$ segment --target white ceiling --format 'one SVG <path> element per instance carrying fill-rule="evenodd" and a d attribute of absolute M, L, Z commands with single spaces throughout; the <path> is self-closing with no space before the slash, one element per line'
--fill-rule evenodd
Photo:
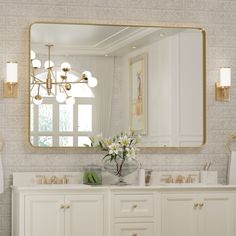
<path fill-rule="evenodd" d="M 52 54 L 89 55 L 103 55 L 107 54 L 112 55 L 122 55 L 132 50 L 133 45 L 140 48 L 163 38 L 163 33 L 165 36 L 179 32 L 180 29 L 167 28 L 141 27 L 113 26 L 101 25 L 55 24 L 36 23 L 32 25 L 31 32 L 31 48 L 38 53 L 46 54 L 47 52 L 46 44 L 51 43 L 55 46 L 52 49 Z"/>

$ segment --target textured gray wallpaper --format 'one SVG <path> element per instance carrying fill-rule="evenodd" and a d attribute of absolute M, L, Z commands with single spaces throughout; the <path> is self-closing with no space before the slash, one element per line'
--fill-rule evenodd
<path fill-rule="evenodd" d="M 5 77 L 5 61 L 19 61 L 19 97 L 15 99 L 2 99 L 2 85 L 0 85 L 0 135 L 5 141 L 5 146 L 2 153 L 5 181 L 5 193 L 0 196 L 0 236 L 10 236 L 11 204 L 11 193 L 10 188 L 12 171 L 59 171 L 78 170 L 86 164 L 97 163 L 101 160 L 101 155 L 91 154 L 84 154 L 65 152 L 61 153 L 57 150 L 49 151 L 33 149 L 28 143 L 28 66 L 29 26 L 32 22 L 38 21 L 97 22 L 113 22 L 144 24 L 187 25 L 204 27 L 207 33 L 207 67 L 208 131 L 208 140 L 206 145 L 202 148 L 182 150 L 152 150 L 140 155 L 139 158 L 146 167 L 152 167 L 162 170 L 199 170 L 207 160 L 213 160 L 212 168 L 219 171 L 219 181 L 225 184 L 228 158 L 229 154 L 225 145 L 229 134 L 236 131 L 236 86 L 235 82 L 236 70 L 236 1 L 217 0 L 88 0 L 5 0 L 0 0 L 0 83 Z M 219 103 L 214 100 L 214 84 L 219 76 L 219 68 L 223 66 L 232 66 L 232 74 L 231 102 L 226 103 Z"/>

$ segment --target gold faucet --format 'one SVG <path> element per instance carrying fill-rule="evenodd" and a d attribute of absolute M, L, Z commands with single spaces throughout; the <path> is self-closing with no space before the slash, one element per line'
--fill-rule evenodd
<path fill-rule="evenodd" d="M 69 180 L 67 176 L 68 175 L 64 175 L 64 177 L 62 179 L 62 184 L 68 184 Z"/>
<path fill-rule="evenodd" d="M 175 183 L 184 183 L 184 181 L 185 177 L 181 175 L 178 175 L 176 178 Z"/>
<path fill-rule="evenodd" d="M 186 179 L 186 183 L 191 183 L 195 182 L 197 175 L 192 175 L 190 173 Z"/>
<path fill-rule="evenodd" d="M 57 176 L 53 176 L 49 179 L 51 180 L 51 184 L 57 184 Z"/>
<path fill-rule="evenodd" d="M 165 183 L 173 183 L 173 179 L 172 175 L 162 175 L 164 176 L 168 176 L 165 178 L 160 179 L 163 181 L 165 181 Z"/>

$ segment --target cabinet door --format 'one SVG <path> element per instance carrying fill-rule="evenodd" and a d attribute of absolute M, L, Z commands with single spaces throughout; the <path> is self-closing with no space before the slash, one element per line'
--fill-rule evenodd
<path fill-rule="evenodd" d="M 65 211 L 65 236 L 104 236 L 103 232 L 104 224 L 103 195 L 84 195 L 69 195 L 65 197 L 65 202 L 68 207 Z"/>
<path fill-rule="evenodd" d="M 207 194 L 202 195 L 202 200 L 199 204 L 203 204 L 199 209 L 199 222 L 200 236 L 230 236 L 234 235 L 234 198 L 233 194 L 229 193 L 217 193 L 213 194 Z"/>
<path fill-rule="evenodd" d="M 61 207 L 64 203 L 64 197 L 55 195 L 29 195 L 25 197 L 25 232 L 24 236 L 64 236 L 64 211 Z"/>
<path fill-rule="evenodd" d="M 172 236 L 176 235 L 181 236 L 198 236 L 198 228 L 197 221 L 198 213 L 197 208 L 193 206 L 197 201 L 197 196 L 194 194 L 163 194 L 162 201 L 162 215 L 161 222 L 162 232 L 162 236 Z"/>
<path fill-rule="evenodd" d="M 115 226 L 115 236 L 154 236 L 153 223 L 116 223 Z"/>

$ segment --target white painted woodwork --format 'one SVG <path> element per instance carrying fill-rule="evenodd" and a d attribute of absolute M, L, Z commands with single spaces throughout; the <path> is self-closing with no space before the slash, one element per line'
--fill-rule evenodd
<path fill-rule="evenodd" d="M 24 218 L 24 228 L 20 233 L 14 228 L 14 235 L 27 236 L 76 236 L 81 235 L 104 236 L 104 216 L 103 203 L 104 199 L 102 194 L 78 194 L 58 195 L 52 192 L 45 194 L 40 194 L 40 192 L 34 195 L 30 194 L 25 196 L 24 207 L 22 212 L 19 212 L 19 218 Z"/>
<path fill-rule="evenodd" d="M 175 236 L 173 235 L 182 236 L 198 236 L 197 231 L 198 226 L 197 223 L 197 213 L 198 215 L 197 209 L 194 209 L 194 207 L 196 196 L 195 194 L 181 194 L 175 193 L 177 194 L 164 194 L 162 200 L 162 236 Z"/>
<path fill-rule="evenodd" d="M 234 218 L 235 211 L 234 198 L 234 193 L 215 193 L 189 194 L 174 193 L 172 194 L 163 194 L 162 203 L 162 236 L 171 236 L 175 235 L 188 236 L 231 236 L 235 235 L 234 230 L 235 225 Z"/>
<path fill-rule="evenodd" d="M 12 236 L 91 236 L 183 236 L 236 236 L 235 232 L 236 196 L 236 186 L 212 186 L 208 187 L 200 186 L 191 187 L 163 186 L 152 186 L 148 187 L 136 186 L 123 187 L 111 186 L 107 186 L 93 187 L 89 186 L 72 184 L 73 185 L 36 185 L 32 186 L 20 185 L 13 187 L 13 201 Z"/>
<path fill-rule="evenodd" d="M 116 223 L 115 226 L 115 235 L 113 236 L 154 236 L 154 227 L 153 223 Z"/>
<path fill-rule="evenodd" d="M 65 197 L 65 205 L 69 207 L 69 208 L 65 210 L 65 236 L 81 236 L 85 235 L 92 236 L 104 236 L 103 229 L 103 223 L 104 225 L 103 218 L 104 215 L 103 210 L 103 195 L 69 195 Z"/>
<path fill-rule="evenodd" d="M 203 81 L 202 77 L 203 73 L 203 67 L 201 63 L 202 53 L 202 44 L 201 33 L 189 30 L 162 39 L 154 43 L 138 49 L 128 54 L 123 56 L 123 84 L 126 84 L 126 79 L 129 78 L 129 67 L 126 62 L 131 58 L 140 55 L 143 53 L 148 53 L 148 113 L 147 117 L 148 121 L 148 135 L 142 137 L 141 145 L 146 147 L 155 146 L 189 147 L 200 146 L 203 141 Z M 124 109 L 126 119 L 124 119 L 125 129 L 130 128 L 128 108 Z M 124 104 L 126 104 L 126 100 L 129 92 L 129 88 L 124 86 L 122 91 L 126 94 L 122 99 Z"/>
<path fill-rule="evenodd" d="M 199 235 L 204 236 L 230 236 L 234 235 L 234 229 L 235 225 L 234 216 L 235 209 L 234 208 L 234 195 L 231 193 L 209 193 L 201 196 L 201 200 L 200 202 L 204 204 L 199 211 Z"/>
<path fill-rule="evenodd" d="M 154 211 L 153 207 L 154 203 L 154 199 L 153 195 L 133 195 L 135 194 L 130 195 L 120 194 L 116 194 L 114 203 L 115 205 L 115 217 L 153 217 L 154 215 Z"/>
<path fill-rule="evenodd" d="M 64 236 L 64 211 L 61 207 L 64 203 L 64 196 L 56 195 L 51 195 L 51 194 L 43 196 L 39 194 L 35 195 L 29 195 L 25 197 L 25 233 L 24 236 L 60 236 Z M 23 217 L 24 213 L 20 216 Z"/>

